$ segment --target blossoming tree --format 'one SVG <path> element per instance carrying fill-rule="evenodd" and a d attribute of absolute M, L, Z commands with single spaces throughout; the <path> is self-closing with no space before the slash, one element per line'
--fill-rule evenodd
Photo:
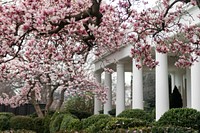
<path fill-rule="evenodd" d="M 104 52 L 113 51 L 124 45 L 133 44 L 133 49 L 131 50 L 132 56 L 138 60 L 143 59 L 143 65 L 153 68 L 158 64 L 152 56 L 152 48 L 155 47 L 158 52 L 166 53 L 171 52 L 176 53 L 179 58 L 176 65 L 180 67 L 186 67 L 191 65 L 195 61 L 196 57 L 190 55 L 193 53 L 198 57 L 200 53 L 198 48 L 199 42 L 199 34 L 200 28 L 196 25 L 188 26 L 181 22 L 183 14 L 188 14 L 184 7 L 189 4 L 193 6 L 199 5 L 199 0 L 175 0 L 171 2 L 170 0 L 161 0 L 157 7 L 147 9 L 139 12 L 134 5 L 136 1 L 126 0 L 109 0 L 105 1 L 101 0 L 13 0 L 8 2 L 1 2 L 0 7 L 0 70 L 0 81 L 7 80 L 14 78 L 19 79 L 23 82 L 23 86 L 19 88 L 19 93 L 12 97 L 8 97 L 6 94 L 0 99 L 0 103 L 16 106 L 29 102 L 33 104 L 38 115 L 42 118 L 43 114 L 38 104 L 43 90 L 47 91 L 47 102 L 45 110 L 48 111 L 53 101 L 53 95 L 55 91 L 60 91 L 60 101 L 58 108 L 61 106 L 65 92 L 83 93 L 89 91 L 98 95 L 100 99 L 104 100 L 106 91 L 102 86 L 95 82 L 91 75 L 88 74 L 84 67 L 87 62 L 88 54 L 94 54 L 98 59 Z M 178 35 L 186 37 L 182 40 Z M 149 43 L 149 38 L 153 44 Z"/>

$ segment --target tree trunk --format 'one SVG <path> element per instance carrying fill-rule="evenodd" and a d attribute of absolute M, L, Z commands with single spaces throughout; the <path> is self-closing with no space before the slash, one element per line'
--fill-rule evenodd
<path fill-rule="evenodd" d="M 64 101 L 64 93 L 66 90 L 67 89 L 63 89 L 61 90 L 60 99 L 56 108 L 57 111 L 59 111 Z"/>
<path fill-rule="evenodd" d="M 36 102 L 34 102 L 32 103 L 35 109 L 38 116 L 39 117 L 44 117 L 44 114 L 43 114 L 41 109 L 38 103 Z"/>
<path fill-rule="evenodd" d="M 51 89 L 51 86 L 47 86 L 48 91 L 49 89 L 49 94 L 47 98 L 47 102 L 45 108 L 45 116 L 47 114 L 53 102 L 54 91 L 56 90 L 56 86 L 55 89 L 54 87 L 52 91 Z"/>
<path fill-rule="evenodd" d="M 38 103 L 35 98 L 35 92 L 33 92 L 35 91 L 31 92 L 31 102 L 33 105 L 35 109 L 38 116 L 39 117 L 44 117 L 44 114 L 43 114 L 41 109 Z"/>
<path fill-rule="evenodd" d="M 55 90 L 58 88 L 58 85 L 54 86 L 52 90 L 51 88 L 52 88 L 49 84 L 47 87 L 48 91 L 49 89 L 49 94 L 47 98 L 48 98 L 47 101 L 45 108 L 45 115 L 48 113 L 50 108 L 52 104 L 54 99 L 53 98 Z"/>

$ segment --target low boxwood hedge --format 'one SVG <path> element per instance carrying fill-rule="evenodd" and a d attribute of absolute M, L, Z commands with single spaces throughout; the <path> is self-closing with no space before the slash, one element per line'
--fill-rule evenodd
<path fill-rule="evenodd" d="M 1 133 L 37 133 L 35 131 L 22 129 L 20 130 L 8 130 L 0 132 Z"/>
<path fill-rule="evenodd" d="M 34 132 L 35 131 L 38 133 L 43 133 L 45 129 L 44 124 L 44 119 L 46 118 L 43 118 L 37 117 L 33 119 L 34 126 L 33 124 L 34 128 Z"/>
<path fill-rule="evenodd" d="M 152 127 L 145 127 L 133 128 L 125 129 L 119 128 L 111 130 L 106 130 L 100 131 L 97 133 L 198 133 L 198 131 L 190 128 L 183 127 L 167 126 L 156 126 Z"/>
<path fill-rule="evenodd" d="M 98 115 L 93 115 L 87 118 L 88 119 L 83 119 L 82 122 L 82 128 L 85 129 L 99 121 L 99 120 L 104 119 L 112 116 L 104 114 L 100 114 Z"/>
<path fill-rule="evenodd" d="M 66 130 L 71 131 L 69 130 L 74 130 L 78 131 L 81 130 L 82 127 L 81 122 L 81 121 L 72 115 L 70 114 L 65 114 L 60 126 L 60 130 Z"/>
<path fill-rule="evenodd" d="M 125 110 L 118 115 L 117 117 L 132 118 L 134 118 L 149 122 L 152 122 L 153 120 L 153 119 L 150 114 L 149 114 L 143 110 L 139 109 L 129 109 Z"/>
<path fill-rule="evenodd" d="M 1 115 L 5 116 L 10 119 L 11 117 L 16 116 L 12 113 L 8 112 L 0 112 L 0 116 L 3 116 Z"/>
<path fill-rule="evenodd" d="M 106 128 L 108 122 L 112 120 L 112 117 L 106 117 L 108 118 L 103 118 L 99 120 L 93 124 L 88 127 L 89 128 L 84 129 L 85 132 L 92 133 L 96 133 L 100 131 L 104 130 L 104 128 Z"/>
<path fill-rule="evenodd" d="M 54 114 L 53 119 L 51 119 L 49 130 L 50 130 L 50 133 L 54 133 L 58 131 L 59 131 L 62 120 L 63 120 L 64 114 L 59 114 L 55 116 Z"/>
<path fill-rule="evenodd" d="M 10 129 L 10 118 L 14 116 L 14 114 L 9 112 L 0 112 L 0 131 L 6 130 Z"/>
<path fill-rule="evenodd" d="M 188 127 L 188 128 L 190 127 L 194 129 L 198 129 L 199 131 L 200 127 L 200 112 L 198 112 L 198 111 L 194 109 L 184 108 L 178 108 L 174 109 L 171 109 L 165 113 L 161 117 L 155 124 L 160 126 L 171 125 L 175 126 Z"/>
<path fill-rule="evenodd" d="M 12 118 L 11 116 L 10 123 L 10 128 L 15 130 L 22 129 L 29 130 L 33 130 L 33 121 L 31 117 L 25 116 L 13 116 Z"/>
<path fill-rule="evenodd" d="M 114 130 L 118 128 L 129 129 L 127 128 L 138 127 L 143 127 L 148 125 L 146 121 L 141 120 L 133 118 L 120 118 L 114 117 L 116 118 L 111 118 L 113 119 L 109 121 L 106 125 L 105 130 Z"/>
<path fill-rule="evenodd" d="M 50 133 L 49 127 L 50 128 L 51 117 L 53 116 L 50 115 L 46 115 L 44 118 L 44 129 L 43 133 Z"/>
<path fill-rule="evenodd" d="M 67 110 L 70 111 L 68 112 L 72 114 L 81 120 L 82 119 L 88 118 L 89 117 L 93 115 L 93 114 L 85 111 L 81 111 L 72 109 Z"/>
<path fill-rule="evenodd" d="M 0 116 L 0 131 L 2 131 L 10 129 L 10 125 L 9 118 L 7 116 L 1 115 Z"/>

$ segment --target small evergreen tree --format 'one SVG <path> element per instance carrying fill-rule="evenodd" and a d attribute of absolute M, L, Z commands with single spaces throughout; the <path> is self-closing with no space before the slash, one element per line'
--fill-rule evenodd
<path fill-rule="evenodd" d="M 173 108 L 182 108 L 183 104 L 182 101 L 182 97 L 177 87 L 175 85 L 173 92 L 170 96 L 170 109 Z"/>

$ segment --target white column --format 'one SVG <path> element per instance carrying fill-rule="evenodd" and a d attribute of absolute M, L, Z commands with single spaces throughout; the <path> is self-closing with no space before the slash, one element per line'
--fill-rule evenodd
<path fill-rule="evenodd" d="M 101 111 L 102 102 L 98 99 L 96 95 L 95 94 L 94 101 L 94 114 L 99 114 L 100 109 Z M 100 83 L 101 83 L 101 72 L 95 72 L 95 77 L 97 82 Z"/>
<path fill-rule="evenodd" d="M 112 108 L 112 84 L 111 77 L 111 73 L 107 72 L 105 72 L 105 86 L 108 88 L 107 93 L 107 100 L 105 104 L 104 105 L 104 114 L 108 114 L 108 110 L 109 112 Z"/>
<path fill-rule="evenodd" d="M 185 108 L 187 106 L 186 97 L 186 74 L 184 74 L 183 77 L 182 82 L 183 80 L 182 89 L 182 95 L 183 107 Z"/>
<path fill-rule="evenodd" d="M 158 60 L 159 64 L 156 68 L 156 120 L 160 120 L 159 119 L 165 112 L 169 110 L 169 99 L 168 82 L 168 67 L 167 54 L 158 53 L 156 50 L 156 60 L 157 62 Z"/>
<path fill-rule="evenodd" d="M 191 102 L 191 107 L 194 109 L 198 109 L 196 110 L 200 111 L 200 57 L 198 57 L 198 62 L 195 62 L 191 67 L 191 99 L 192 97 Z"/>
<path fill-rule="evenodd" d="M 191 108 L 191 71 L 188 67 L 186 70 L 186 88 L 187 94 L 186 92 L 187 96 L 187 108 Z"/>
<path fill-rule="evenodd" d="M 170 74 L 171 78 L 171 93 L 173 93 L 173 91 L 175 84 L 175 78 L 173 73 Z"/>
<path fill-rule="evenodd" d="M 132 104 L 132 108 L 135 109 L 141 109 L 145 108 L 143 106 L 143 81 L 142 72 L 142 68 L 138 69 L 136 66 L 136 63 L 134 58 L 133 60 L 132 64 L 133 62 L 132 68 L 133 72 L 132 76 L 133 74 L 133 80 L 132 95 L 133 100 Z M 141 65 L 141 62 L 140 63 Z"/>
<path fill-rule="evenodd" d="M 117 83 L 116 98 L 116 115 L 120 114 L 121 112 L 125 110 L 125 79 L 124 68 L 124 64 L 120 63 L 117 63 Z"/>

